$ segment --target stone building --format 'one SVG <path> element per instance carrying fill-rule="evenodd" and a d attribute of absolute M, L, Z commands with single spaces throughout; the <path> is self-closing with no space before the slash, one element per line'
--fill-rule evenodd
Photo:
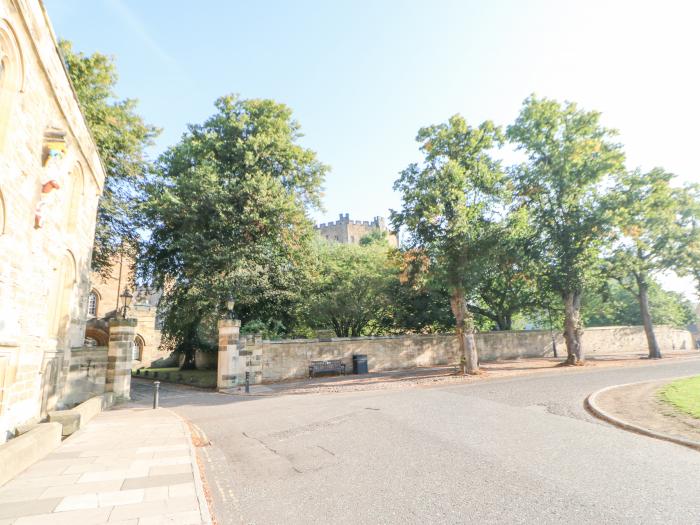
<path fill-rule="evenodd" d="M 98 200 L 103 188 L 104 170 L 68 77 L 49 21 L 40 0 L 0 0 L 0 442 L 4 441 L 18 425 L 40 418 L 57 405 L 65 385 L 72 347 L 83 347 L 88 296 L 90 289 L 90 265 Z"/>
<path fill-rule="evenodd" d="M 316 226 L 316 229 L 325 239 L 346 244 L 359 244 L 361 238 L 373 232 L 383 232 L 387 234 L 387 239 L 391 247 L 398 248 L 398 237 L 394 232 L 390 232 L 383 217 L 376 217 L 371 221 L 365 221 L 349 220 L 349 214 L 339 214 L 339 220 L 334 222 L 324 223 Z"/>
<path fill-rule="evenodd" d="M 121 295 L 126 286 L 134 295 L 128 310 L 128 317 L 137 319 L 135 343 L 133 350 L 133 367 L 150 366 L 154 361 L 168 357 L 169 352 L 160 350 L 161 334 L 161 322 L 158 312 L 158 305 L 162 292 L 133 286 L 132 262 L 126 259 L 122 261 L 114 261 L 110 275 L 106 278 L 95 272 L 91 277 L 91 287 L 88 297 L 86 309 L 87 316 L 86 343 L 92 346 L 106 346 L 109 339 L 108 323 L 110 319 L 114 318 L 123 305 Z"/>

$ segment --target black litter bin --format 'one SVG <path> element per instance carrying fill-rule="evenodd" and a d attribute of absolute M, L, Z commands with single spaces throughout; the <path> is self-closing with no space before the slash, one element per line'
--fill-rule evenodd
<path fill-rule="evenodd" d="M 368 374 L 368 360 L 367 355 L 353 355 L 353 374 Z"/>

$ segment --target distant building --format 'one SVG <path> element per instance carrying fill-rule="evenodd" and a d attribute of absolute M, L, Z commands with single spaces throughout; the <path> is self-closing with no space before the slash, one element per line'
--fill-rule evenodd
<path fill-rule="evenodd" d="M 120 295 L 126 287 L 133 293 L 133 300 L 128 309 L 128 317 L 138 319 L 132 357 L 132 367 L 137 368 L 143 366 L 148 367 L 155 361 L 167 358 L 170 352 L 160 348 L 161 338 L 161 322 L 158 305 L 162 292 L 150 290 L 142 287 L 133 287 L 132 261 L 126 258 L 122 261 L 114 261 L 109 277 L 104 277 L 94 271 L 91 276 L 91 287 L 87 303 L 86 346 L 106 346 L 109 340 L 108 321 L 116 316 L 123 306 L 120 302 Z"/>
<path fill-rule="evenodd" d="M 349 220 L 349 214 L 340 214 L 338 221 L 320 224 L 316 228 L 320 235 L 328 240 L 346 244 L 358 244 L 363 237 L 374 232 L 383 232 L 387 234 L 387 239 L 391 247 L 398 248 L 398 237 L 394 232 L 390 232 L 383 217 L 376 217 L 371 221 L 365 221 Z"/>

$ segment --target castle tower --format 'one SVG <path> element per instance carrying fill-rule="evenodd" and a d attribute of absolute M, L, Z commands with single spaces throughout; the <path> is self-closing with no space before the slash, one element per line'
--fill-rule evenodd
<path fill-rule="evenodd" d="M 396 234 L 388 229 L 385 218 L 378 216 L 374 217 L 372 221 L 368 221 L 350 220 L 348 213 L 340 213 L 338 221 L 320 224 L 316 226 L 316 229 L 322 237 L 330 241 L 338 242 L 346 244 L 359 244 L 361 239 L 365 236 L 376 231 L 385 232 L 390 246 L 396 248 L 398 247 L 398 238 Z"/>

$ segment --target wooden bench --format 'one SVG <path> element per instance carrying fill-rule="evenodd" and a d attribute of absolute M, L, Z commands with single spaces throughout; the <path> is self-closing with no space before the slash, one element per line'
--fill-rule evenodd
<path fill-rule="evenodd" d="M 346 371 L 346 365 L 340 360 L 326 360 L 322 361 L 311 361 L 309 365 L 309 377 L 315 377 L 316 374 L 321 373 L 328 373 L 335 372 L 340 374 L 345 375 Z"/>

